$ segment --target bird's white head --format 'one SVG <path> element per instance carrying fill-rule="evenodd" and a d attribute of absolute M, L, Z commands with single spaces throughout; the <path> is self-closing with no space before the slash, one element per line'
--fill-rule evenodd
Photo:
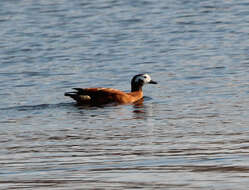
<path fill-rule="evenodd" d="M 134 76 L 131 82 L 131 85 L 132 91 L 136 91 L 143 88 L 141 87 L 145 84 L 157 84 L 157 82 L 153 81 L 149 75 L 145 73 L 146 74 L 139 74 Z"/>
<path fill-rule="evenodd" d="M 134 82 L 136 83 L 149 84 L 147 83 L 152 84 L 157 84 L 157 82 L 153 81 L 149 75 L 147 74 L 138 74 L 140 75 L 136 75 L 134 78 Z"/>

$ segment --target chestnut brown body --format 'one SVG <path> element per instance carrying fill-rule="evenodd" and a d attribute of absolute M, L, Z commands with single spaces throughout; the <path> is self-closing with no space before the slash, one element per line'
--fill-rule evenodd
<path fill-rule="evenodd" d="M 85 104 L 95 105 L 110 104 L 108 103 L 126 104 L 133 103 L 143 98 L 143 95 L 142 86 L 147 83 L 156 84 L 156 82 L 152 81 L 149 75 L 147 74 L 141 74 L 134 76 L 131 82 L 131 92 L 127 93 L 116 89 L 110 88 L 72 88 L 76 91 L 72 92 L 69 92 L 65 93 L 65 96 L 68 96 L 75 100 L 78 104 L 84 105 Z"/>

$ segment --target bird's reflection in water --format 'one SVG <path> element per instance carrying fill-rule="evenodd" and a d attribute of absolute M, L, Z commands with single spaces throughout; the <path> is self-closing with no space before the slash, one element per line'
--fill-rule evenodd
<path fill-rule="evenodd" d="M 143 98 L 132 104 L 132 110 L 133 114 L 132 118 L 134 119 L 138 119 L 147 120 L 149 115 L 148 112 L 148 105 L 147 107 L 145 103 L 144 105 L 144 101 L 150 100 L 152 98 L 146 97 Z M 79 113 L 85 115 L 85 112 L 82 111 L 87 110 L 97 111 L 100 110 L 97 108 L 111 108 L 120 106 L 120 104 L 109 104 L 100 106 L 86 105 L 81 105 L 75 104 L 74 106 L 78 108 L 81 112 Z M 110 112 L 105 112 L 105 114 L 109 113 Z M 98 113 L 97 113 L 98 115 L 100 114 Z"/>
<path fill-rule="evenodd" d="M 146 106 L 142 103 L 144 102 L 144 98 L 141 99 L 133 104 L 134 111 L 133 109 L 134 117 L 132 118 L 137 119 L 146 119 L 147 117 L 147 111 Z"/>

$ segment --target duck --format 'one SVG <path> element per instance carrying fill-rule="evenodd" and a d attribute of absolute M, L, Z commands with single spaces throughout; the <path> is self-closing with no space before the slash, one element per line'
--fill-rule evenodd
<path fill-rule="evenodd" d="M 157 82 L 152 80 L 149 74 L 145 73 L 143 74 L 138 74 L 133 77 L 131 81 L 131 92 L 126 93 L 126 92 L 118 90 L 119 89 L 109 88 L 104 88 L 100 87 L 94 88 L 74 88 L 72 89 L 76 91 L 70 92 L 66 92 L 64 95 L 69 97 L 75 100 L 78 105 L 100 105 L 113 103 L 118 104 L 131 104 L 137 102 L 142 99 L 143 99 L 143 94 L 142 87 L 146 84 L 157 84 Z"/>

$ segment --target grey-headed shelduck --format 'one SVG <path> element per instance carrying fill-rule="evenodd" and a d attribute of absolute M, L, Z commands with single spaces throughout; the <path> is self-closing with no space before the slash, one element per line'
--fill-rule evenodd
<path fill-rule="evenodd" d="M 121 104 L 125 104 L 134 103 L 138 101 L 143 98 L 143 93 L 142 88 L 144 84 L 157 84 L 157 82 L 153 81 L 149 75 L 147 74 L 138 74 L 133 77 L 131 81 L 131 92 L 127 93 L 116 89 L 110 88 L 72 88 L 77 91 L 71 92 L 66 92 L 65 95 L 70 97 L 75 100 L 78 104 L 83 105 L 99 105 L 111 103 Z"/>

